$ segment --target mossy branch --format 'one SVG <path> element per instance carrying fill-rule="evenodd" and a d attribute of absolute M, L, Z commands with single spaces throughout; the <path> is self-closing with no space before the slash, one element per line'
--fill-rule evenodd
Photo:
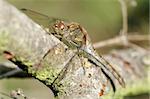
<path fill-rule="evenodd" d="M 43 81 L 43 83 L 49 87 L 50 83 L 53 81 L 54 77 L 56 78 L 57 75 L 59 72 L 63 67 L 58 67 L 60 66 L 54 67 L 56 66 L 51 67 L 51 65 L 46 68 L 45 67 L 41 67 L 39 71 L 37 70 L 38 66 L 38 63 L 42 58 L 47 51 L 57 45 L 57 44 L 61 42 L 53 36 L 52 35 L 48 35 L 45 30 L 31 20 L 25 15 L 20 11 L 10 4 L 3 0 L 0 0 L 0 46 L 0 63 L 2 64 L 8 61 L 5 59 L 4 58 L 4 50 L 5 52 L 5 57 L 13 62 L 28 73 L 29 74 L 42 81 Z M 53 79 L 50 79 L 44 82 L 45 78 L 45 76 L 48 76 Z M 45 59 L 44 61 L 43 59 L 42 64 L 46 64 Z M 15 57 L 7 57 L 10 56 L 12 55 Z M 63 48 L 66 45 L 62 45 Z M 7 50 L 7 54 L 6 52 Z"/>

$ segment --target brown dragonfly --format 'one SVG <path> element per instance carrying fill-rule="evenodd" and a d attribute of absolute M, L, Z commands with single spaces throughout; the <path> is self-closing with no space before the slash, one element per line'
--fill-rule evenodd
<path fill-rule="evenodd" d="M 107 61 L 100 55 L 99 56 L 93 47 L 88 34 L 86 30 L 79 24 L 75 22 L 71 22 L 67 21 L 57 18 L 50 17 L 34 11 L 27 9 L 21 9 L 21 10 L 37 23 L 45 28 L 47 28 L 49 29 L 49 33 L 53 35 L 61 41 L 66 45 L 67 45 L 69 49 L 77 49 L 77 55 L 78 53 L 80 57 L 81 56 L 87 58 L 89 62 L 90 62 L 96 66 L 101 68 L 102 73 L 103 73 L 110 82 L 112 86 L 114 91 L 116 90 L 115 88 L 115 84 L 114 84 L 112 79 L 111 79 L 110 75 L 114 77 L 119 83 L 122 87 L 125 87 L 125 83 L 122 77 L 121 76 L 111 64 Z M 46 55 L 47 55 L 49 51 L 44 55 L 43 59 Z M 103 94 L 103 89 L 101 94 L 100 92 L 100 95 Z"/>

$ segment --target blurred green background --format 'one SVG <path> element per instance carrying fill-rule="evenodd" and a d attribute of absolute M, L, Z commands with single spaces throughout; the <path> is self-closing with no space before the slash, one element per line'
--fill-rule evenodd
<path fill-rule="evenodd" d="M 94 42 L 110 38 L 118 34 L 122 26 L 122 21 L 121 8 L 120 3 L 116 0 L 7 0 L 14 5 L 19 9 L 24 8 L 33 9 L 31 10 L 37 11 L 46 15 L 56 17 L 68 19 L 72 21 L 80 23 L 87 30 L 91 37 L 93 42 Z M 129 32 L 132 31 L 142 33 L 148 33 L 148 29 L 149 9 L 149 0 L 135 0 L 137 3 L 137 7 L 133 7 L 130 3 L 128 7 L 129 9 L 129 28 Z M 134 1 L 133 0 L 129 0 L 132 1 Z"/>
<path fill-rule="evenodd" d="M 120 30 L 122 27 L 122 19 L 121 8 L 120 3 L 116 0 L 8 0 L 8 2 L 12 4 L 18 8 L 19 9 L 24 8 L 31 9 L 46 15 L 55 17 L 68 19 L 72 21 L 80 23 L 88 32 L 92 40 L 92 42 L 95 42 L 103 40 L 108 39 L 117 35 L 119 35 Z M 22 88 L 27 96 L 38 99 L 50 99 L 50 94 L 51 96 L 49 89 L 47 88 L 42 84 L 36 80 L 30 79 L 3 79 L 5 80 L 0 80 L 0 91 L 2 91 L 8 94 L 10 90 L 18 88 Z M 131 0 L 134 1 L 129 4 L 128 3 L 129 32 L 137 32 L 140 34 L 148 34 L 149 32 L 149 0 Z M 137 5 L 138 6 L 133 6 L 136 1 Z M 105 49 L 100 49 L 103 50 Z"/>

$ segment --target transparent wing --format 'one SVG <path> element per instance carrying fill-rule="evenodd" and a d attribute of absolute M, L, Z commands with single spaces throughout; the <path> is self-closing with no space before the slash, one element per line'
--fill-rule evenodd
<path fill-rule="evenodd" d="M 50 28 L 48 27 L 57 20 L 61 20 L 60 19 L 51 17 L 45 15 L 32 10 L 23 8 L 23 9 L 20 10 L 23 12 L 28 16 L 34 21 L 40 25 L 41 25 L 46 28 Z"/>
<path fill-rule="evenodd" d="M 84 50 L 82 50 L 82 52 L 84 56 L 85 57 L 89 59 L 89 61 L 90 61 L 97 66 L 100 66 L 103 70 L 103 71 L 107 73 L 111 73 L 118 81 L 121 86 L 124 87 L 125 87 L 125 83 L 123 78 L 121 76 L 111 64 L 107 61 L 100 55 L 98 56 L 100 57 L 95 57 L 94 55 L 96 54 L 92 55 L 94 54 L 88 52 Z M 95 53 L 94 51 L 93 53 Z"/>

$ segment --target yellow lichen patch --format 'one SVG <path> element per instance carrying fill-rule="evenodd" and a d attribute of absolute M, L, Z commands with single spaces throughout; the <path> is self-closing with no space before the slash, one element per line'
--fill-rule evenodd
<path fill-rule="evenodd" d="M 6 51 L 7 47 L 8 46 L 5 46 L 9 44 L 8 37 L 9 39 L 8 32 L 6 30 L 2 30 L 1 28 L 0 33 L 0 55 L 5 49 Z"/>
<path fill-rule="evenodd" d="M 36 78 L 43 81 L 47 82 L 47 84 L 51 84 L 57 76 L 57 72 L 52 68 L 48 67 L 50 68 L 46 67 L 48 68 L 45 67 L 41 69 L 36 71 Z"/>
<path fill-rule="evenodd" d="M 64 51 L 64 49 L 57 47 L 55 50 L 55 54 L 62 54 Z"/>
<path fill-rule="evenodd" d="M 91 67 L 91 63 L 89 62 L 87 58 L 82 58 L 82 62 L 83 66 L 87 68 Z"/>
<path fill-rule="evenodd" d="M 82 39 L 81 38 L 77 38 L 76 36 L 75 40 L 78 41 L 82 41 Z"/>

